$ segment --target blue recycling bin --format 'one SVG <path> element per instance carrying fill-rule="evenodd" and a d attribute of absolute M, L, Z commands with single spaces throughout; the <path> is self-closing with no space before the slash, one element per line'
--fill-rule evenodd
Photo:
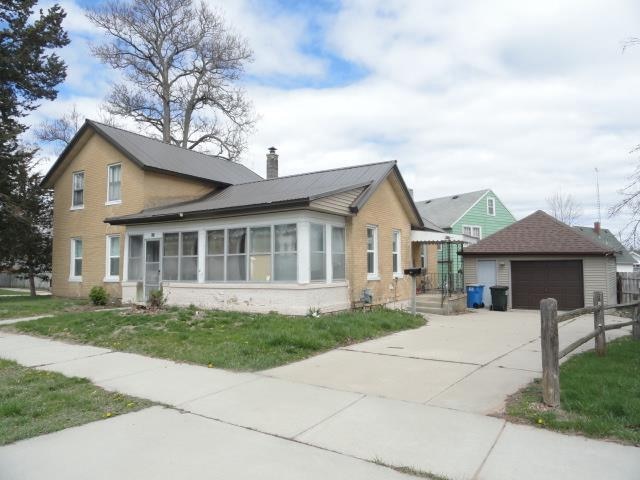
<path fill-rule="evenodd" d="M 484 308 L 483 295 L 484 285 L 480 284 L 473 285 L 467 285 L 467 308 Z"/>

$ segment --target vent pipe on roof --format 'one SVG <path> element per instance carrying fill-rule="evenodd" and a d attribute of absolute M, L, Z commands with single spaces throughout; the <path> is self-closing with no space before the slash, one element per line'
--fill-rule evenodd
<path fill-rule="evenodd" d="M 411 189 L 408 189 L 410 195 L 413 200 L 414 196 L 414 190 L 410 188 Z"/>
<path fill-rule="evenodd" d="M 600 235 L 601 227 L 601 225 L 599 221 L 595 221 L 597 222 L 594 222 L 594 232 L 598 235 Z"/>
<path fill-rule="evenodd" d="M 267 159 L 267 179 L 278 178 L 278 155 L 276 152 L 277 149 L 274 147 L 270 147 L 268 150 L 269 153 L 266 155 Z"/>

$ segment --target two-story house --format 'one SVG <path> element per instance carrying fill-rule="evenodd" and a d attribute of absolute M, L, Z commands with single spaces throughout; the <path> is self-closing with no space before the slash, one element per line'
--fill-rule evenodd
<path fill-rule="evenodd" d="M 514 216 L 495 193 L 490 189 L 458 194 L 415 202 L 417 207 L 423 219 L 424 224 L 445 233 L 464 237 L 468 243 L 480 240 L 510 225 L 516 221 Z M 460 277 L 456 281 L 462 286 L 463 259 L 456 248 L 453 252 L 446 250 L 447 242 L 421 245 L 420 257 L 428 259 L 424 262 L 430 275 L 440 278 L 447 272 L 452 272 Z M 495 285 L 495 272 L 487 271 L 478 272 L 478 281 L 487 285 Z M 490 292 L 486 287 L 484 300 L 486 305 L 490 305 Z M 439 280 L 434 283 L 439 284 Z"/>
<path fill-rule="evenodd" d="M 411 265 L 411 230 L 425 228 L 395 161 L 376 163 L 283 177 L 278 176 L 278 156 L 272 147 L 267 156 L 267 180 L 240 164 L 173 146 L 137 134 L 88 120 L 51 168 L 43 182 L 54 190 L 53 294 L 64 296 L 86 296 L 93 285 L 105 286 L 112 296 L 127 302 L 145 301 L 151 291 L 162 289 L 170 304 L 236 310 L 306 314 L 311 307 L 326 311 L 345 309 L 365 298 L 379 304 L 407 302 L 411 292 L 411 281 L 402 272 Z"/>

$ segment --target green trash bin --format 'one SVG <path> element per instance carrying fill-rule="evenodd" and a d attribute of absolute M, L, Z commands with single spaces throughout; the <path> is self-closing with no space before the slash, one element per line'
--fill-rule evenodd
<path fill-rule="evenodd" d="M 492 301 L 491 310 L 500 311 L 507 311 L 507 290 L 510 288 L 507 286 L 496 286 L 498 285 L 490 287 Z"/>

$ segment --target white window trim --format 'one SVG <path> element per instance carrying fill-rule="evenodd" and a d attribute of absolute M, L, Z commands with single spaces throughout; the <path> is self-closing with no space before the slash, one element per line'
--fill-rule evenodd
<path fill-rule="evenodd" d="M 122 203 L 122 169 L 123 171 L 122 163 L 115 163 L 107 166 L 107 189 L 106 196 L 107 200 L 104 205 L 116 205 Z M 120 194 L 121 198 L 117 200 L 109 200 L 110 172 L 113 166 L 120 166 L 121 178 L 120 185 L 121 183 L 120 190 Z"/>
<path fill-rule="evenodd" d="M 372 274 L 367 271 L 367 280 L 380 280 L 379 271 L 379 266 L 378 255 L 379 251 L 378 236 L 378 226 L 374 225 L 367 225 L 366 228 L 365 235 L 369 235 L 367 230 L 372 229 L 374 233 L 373 237 L 374 241 L 374 247 L 373 251 L 374 257 L 374 270 Z M 367 244 L 367 251 L 366 249 L 367 256 L 370 251 Z M 366 236 L 365 240 L 368 244 L 368 237 Z M 367 268 L 368 270 L 368 263 Z"/>
<path fill-rule="evenodd" d="M 86 188 L 86 179 L 84 170 L 79 171 L 72 172 L 72 176 L 71 195 L 70 210 L 79 210 L 84 209 L 84 203 L 85 195 L 84 195 Z M 83 203 L 79 205 L 74 205 L 75 179 L 76 174 L 83 174 Z"/>
<path fill-rule="evenodd" d="M 111 258 L 115 258 L 110 256 L 111 250 L 111 240 L 114 238 L 121 238 L 120 234 L 111 234 L 106 236 L 106 256 L 105 273 L 104 282 L 120 282 L 120 275 L 115 276 L 110 274 L 110 262 Z M 120 263 L 121 257 L 121 243 L 120 245 L 118 258 Z"/>
<path fill-rule="evenodd" d="M 462 225 L 462 229 L 463 235 L 467 235 L 464 232 L 465 228 L 469 228 L 470 232 L 468 236 L 470 236 L 474 238 L 482 239 L 482 227 L 478 225 Z M 479 237 L 473 237 L 473 231 L 474 229 L 478 229 L 479 233 Z"/>
<path fill-rule="evenodd" d="M 487 215 L 492 216 L 496 216 L 496 202 L 494 197 L 487 197 Z M 493 213 L 490 213 L 489 205 L 491 201 L 493 208 Z"/>
<path fill-rule="evenodd" d="M 82 241 L 82 238 L 78 237 L 72 237 L 70 240 L 70 252 L 69 273 L 69 277 L 68 282 L 82 282 L 82 275 L 79 276 L 75 275 L 75 259 L 76 261 L 75 252 L 75 245 L 77 240 Z M 83 245 L 83 257 L 84 255 L 84 243 Z M 83 262 L 83 270 L 84 268 L 84 260 Z"/>
<path fill-rule="evenodd" d="M 397 263 L 398 271 L 393 271 L 393 278 L 403 278 L 404 275 L 402 265 L 402 235 L 400 230 L 394 229 L 392 232 L 392 255 L 397 254 L 398 259 Z M 397 234 L 397 252 L 393 252 L 393 241 Z"/>

